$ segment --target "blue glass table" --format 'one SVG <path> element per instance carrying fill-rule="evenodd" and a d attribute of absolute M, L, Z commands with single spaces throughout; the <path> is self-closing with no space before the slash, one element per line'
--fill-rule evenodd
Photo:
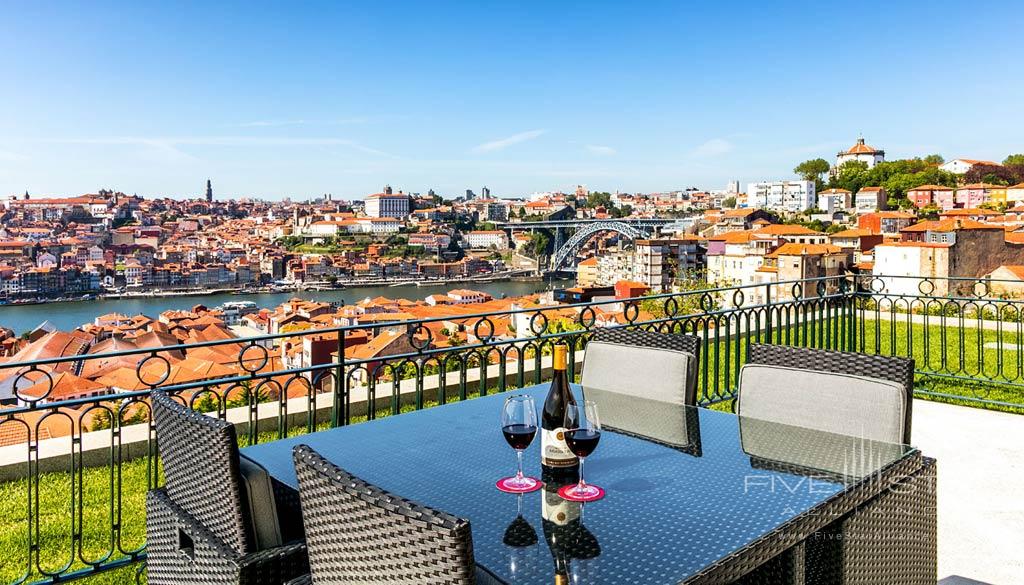
<path fill-rule="evenodd" d="M 244 448 L 242 455 L 263 465 L 276 480 L 297 490 L 291 452 L 294 445 L 307 444 L 340 467 L 391 492 L 471 521 L 476 562 L 509 584 L 549 584 L 559 561 L 568 568 L 571 583 L 606 584 L 733 583 L 771 560 L 800 580 L 812 556 L 834 556 L 843 552 L 817 546 L 810 554 L 801 544 L 913 474 L 926 463 L 918 451 L 908 446 L 885 444 L 739 417 L 732 414 L 697 408 L 665 412 L 668 430 L 653 441 L 623 432 L 606 432 L 585 467 L 588 481 L 606 488 L 605 499 L 584 505 L 564 503 L 551 489 L 515 497 L 495 490 L 494 481 L 515 471 L 515 457 L 499 430 L 500 406 L 507 395 L 494 395 Z M 525 472 L 540 478 L 539 440 L 525 452 Z M 562 529 L 564 550 L 549 546 L 544 533 Z M 529 394 L 541 405 L 547 385 L 510 392 Z M 566 546 L 565 527 L 573 528 Z"/>

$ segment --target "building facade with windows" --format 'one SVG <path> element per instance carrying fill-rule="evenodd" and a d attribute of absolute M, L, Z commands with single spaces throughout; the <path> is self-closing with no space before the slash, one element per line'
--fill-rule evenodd
<path fill-rule="evenodd" d="M 772 181 L 749 183 L 747 191 L 747 205 L 750 207 L 794 213 L 798 213 L 813 208 L 816 202 L 816 194 L 814 181 Z"/>
<path fill-rule="evenodd" d="M 383 192 L 369 195 L 365 199 L 365 212 L 367 216 L 379 218 L 383 217 L 404 218 L 410 214 L 411 208 L 411 198 L 400 191 L 396 195 L 390 186 L 386 186 Z"/>

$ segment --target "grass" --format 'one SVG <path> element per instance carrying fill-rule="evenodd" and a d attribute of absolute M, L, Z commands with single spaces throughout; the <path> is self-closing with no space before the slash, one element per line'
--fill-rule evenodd
<path fill-rule="evenodd" d="M 1020 404 L 1021 408 L 993 405 L 984 407 L 1024 413 L 1024 389 L 1004 384 L 1011 381 L 1024 382 L 1024 332 L 985 330 L 976 328 L 948 329 L 944 339 L 941 325 L 926 325 L 904 321 L 869 321 L 864 322 L 865 352 L 914 357 L 918 369 L 946 375 L 983 376 L 991 381 L 969 381 L 918 375 L 918 387 L 933 392 Z M 121 489 L 112 488 L 111 471 L 106 468 L 85 469 L 82 475 L 82 555 L 89 559 L 96 559 L 109 552 L 111 534 L 112 494 L 121 493 L 122 547 L 127 550 L 143 545 L 145 528 L 144 497 L 147 488 L 148 460 L 134 460 L 121 465 Z M 77 485 L 68 474 L 41 474 L 39 481 L 40 564 L 46 570 L 57 570 L 67 563 L 71 532 L 70 521 L 72 494 Z M 12 583 L 23 575 L 27 561 L 27 480 L 0 484 L 0 550 L 5 551 L 0 562 L 0 583 Z M 716 380 L 721 390 L 735 387 L 736 358 L 743 362 L 746 335 L 711 340 L 700 361 L 712 363 L 717 349 L 717 368 L 711 378 L 702 374 L 701 384 L 713 389 Z M 824 340 L 825 324 L 820 322 L 804 327 L 790 327 L 775 330 L 783 341 Z M 131 566 L 83 578 L 87 585 L 129 583 L 135 580 L 136 567 Z M 978 407 L 978 403 L 962 399 L 921 396 L 930 399 Z M 731 411 L 731 399 L 712 405 L 715 410 Z M 259 443 L 277 439 L 276 433 L 261 433 Z M 392 415 L 389 408 L 376 412 L 378 418 Z M 290 436 L 305 433 L 304 427 L 289 431 Z M 985 345 L 1003 342 L 1003 351 Z M 84 565 L 77 557 L 72 568 L 80 568 Z M 34 571 L 28 582 L 38 579 L 42 576 Z M 400 412 L 415 410 L 413 405 L 405 405 Z M 327 423 L 320 423 L 316 429 L 327 428 Z M 425 407 L 436 405 L 434 401 L 426 401 Z M 365 416 L 352 420 L 361 423 Z M 116 552 L 111 558 L 123 556 Z M 473 391 L 467 397 L 479 395 Z"/>

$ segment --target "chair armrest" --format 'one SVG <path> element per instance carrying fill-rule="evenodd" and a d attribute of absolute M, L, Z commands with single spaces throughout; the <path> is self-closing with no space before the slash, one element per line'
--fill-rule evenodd
<path fill-rule="evenodd" d="M 246 555 L 238 560 L 239 571 L 240 575 L 239 583 L 246 585 L 278 585 L 292 580 L 309 572 L 308 556 L 305 541 L 295 541 L 286 544 Z"/>

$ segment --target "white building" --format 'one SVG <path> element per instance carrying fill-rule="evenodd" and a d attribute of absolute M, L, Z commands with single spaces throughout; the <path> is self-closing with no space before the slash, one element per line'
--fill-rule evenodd
<path fill-rule="evenodd" d="M 399 218 L 404 218 L 410 214 L 410 210 L 411 200 L 409 196 L 401 192 L 394 194 L 390 186 L 386 186 L 384 192 L 370 195 L 365 198 L 365 210 L 366 215 L 376 218 L 388 217 Z"/>
<path fill-rule="evenodd" d="M 801 212 L 814 207 L 816 200 L 815 185 L 813 181 L 778 181 L 749 183 L 747 190 L 747 206 L 754 208 L 759 208 L 778 211 Z"/>
<path fill-rule="evenodd" d="M 358 218 L 354 220 L 360 229 L 358 230 L 364 233 L 381 234 L 391 234 L 398 233 L 403 223 L 392 217 L 372 217 L 370 218 Z"/>
<path fill-rule="evenodd" d="M 835 211 L 849 209 L 851 206 L 852 193 L 846 189 L 838 188 L 831 188 L 819 193 L 817 207 L 827 213 L 834 213 Z"/>
<path fill-rule="evenodd" d="M 961 175 L 965 174 L 977 165 L 994 166 L 1001 166 L 998 162 L 990 161 L 958 158 L 940 165 L 940 169 L 951 173 Z"/>
<path fill-rule="evenodd" d="M 891 295 L 919 295 L 922 277 L 930 279 L 935 289 L 930 293 L 938 296 L 946 295 L 948 291 L 949 262 L 951 243 L 919 242 L 893 242 L 875 246 L 873 273 L 883 284 L 885 293 Z"/>
<path fill-rule="evenodd" d="M 858 138 L 857 143 L 847 150 L 837 154 L 835 166 L 837 168 L 846 162 L 855 161 L 865 162 L 868 168 L 872 168 L 877 164 L 883 162 L 885 154 L 883 150 L 876 149 L 866 144 L 864 138 Z"/>
<path fill-rule="evenodd" d="M 469 304 L 486 302 L 492 300 L 491 295 L 483 292 L 466 289 L 456 289 L 448 292 L 448 296 L 451 300 L 451 304 Z"/>
<path fill-rule="evenodd" d="M 486 231 L 474 231 L 466 232 L 463 237 L 467 247 L 473 249 L 488 249 L 492 247 L 503 250 L 508 248 L 508 238 L 505 232 L 501 230 L 488 230 Z"/>
<path fill-rule="evenodd" d="M 867 213 L 876 211 L 885 210 L 887 206 L 887 195 L 883 187 L 863 187 L 856 193 L 854 202 L 857 213 Z"/>

